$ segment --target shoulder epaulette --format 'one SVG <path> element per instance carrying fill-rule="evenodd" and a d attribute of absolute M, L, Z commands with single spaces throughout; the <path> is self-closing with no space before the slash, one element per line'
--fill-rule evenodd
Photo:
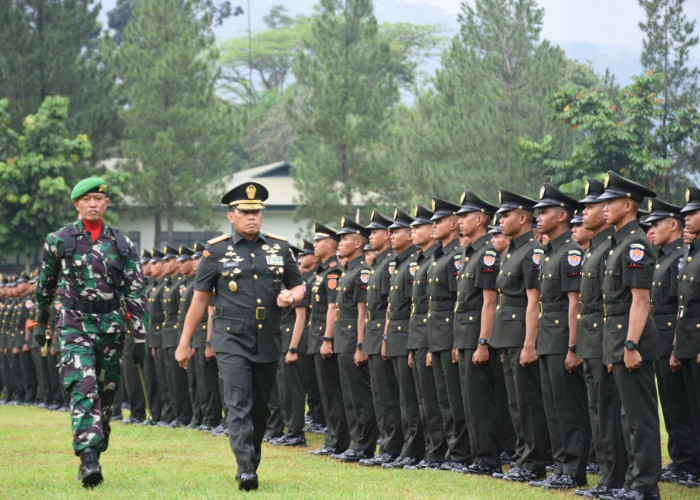
<path fill-rule="evenodd" d="M 285 238 L 274 234 L 269 233 L 265 233 L 264 232 L 265 236 L 283 241 L 289 241 Z"/>
<path fill-rule="evenodd" d="M 223 234 L 218 236 L 207 241 L 208 245 L 214 245 L 221 242 L 226 240 L 230 238 L 229 237 L 228 235 Z"/>

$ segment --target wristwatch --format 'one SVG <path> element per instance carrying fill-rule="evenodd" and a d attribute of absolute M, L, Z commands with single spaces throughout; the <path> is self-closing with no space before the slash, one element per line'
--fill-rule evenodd
<path fill-rule="evenodd" d="M 298 354 L 298 349 L 294 347 L 290 347 L 288 350 L 289 353 L 294 354 Z"/>
<path fill-rule="evenodd" d="M 575 354 L 577 349 L 577 345 L 576 344 L 572 344 L 568 346 L 568 350 L 573 353 Z"/>
<path fill-rule="evenodd" d="M 488 343 L 488 339 L 483 337 L 480 337 L 478 340 L 478 344 L 481 345 L 487 345 Z"/>
<path fill-rule="evenodd" d="M 382 336 L 382 340 L 385 342 L 389 341 L 388 340 L 388 336 L 385 334 L 383 335 Z"/>
<path fill-rule="evenodd" d="M 322 336 L 322 341 L 327 342 L 332 342 L 333 340 L 333 338 L 332 337 Z"/>
<path fill-rule="evenodd" d="M 363 350 L 363 344 L 364 343 L 360 342 L 358 344 L 357 342 L 356 349 L 359 350 Z"/>
<path fill-rule="evenodd" d="M 630 339 L 625 341 L 624 345 L 627 350 L 634 350 L 638 349 L 638 343 Z"/>
<path fill-rule="evenodd" d="M 212 346 L 212 341 L 210 340 L 205 340 L 205 346 L 210 347 Z"/>

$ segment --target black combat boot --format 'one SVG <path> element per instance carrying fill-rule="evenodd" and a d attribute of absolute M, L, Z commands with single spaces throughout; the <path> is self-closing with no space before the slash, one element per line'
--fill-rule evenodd
<path fill-rule="evenodd" d="M 103 481 L 102 471 L 99 462 L 99 453 L 93 448 L 87 448 L 80 453 L 81 463 L 79 467 L 78 475 L 77 479 L 82 482 L 83 487 L 90 488 L 97 486 Z"/>

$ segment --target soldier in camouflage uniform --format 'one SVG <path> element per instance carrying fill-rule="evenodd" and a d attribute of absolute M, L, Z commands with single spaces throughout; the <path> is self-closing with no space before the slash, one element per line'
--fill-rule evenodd
<path fill-rule="evenodd" d="M 81 459 L 78 478 L 86 488 L 103 482 L 99 454 L 107 450 L 110 430 L 109 421 L 114 393 L 119 382 L 119 360 L 127 330 L 133 332 L 135 343 L 132 349 L 133 360 L 142 363 L 145 358 L 145 333 L 149 318 L 143 276 L 134 245 L 119 230 L 104 223 L 103 217 L 109 202 L 106 183 L 97 177 L 81 180 L 72 190 L 71 198 L 81 218 L 48 235 L 44 243 L 41 273 L 37 290 L 38 316 L 33 336 L 42 347 L 46 341 L 50 315 L 56 293 L 61 297 L 62 307 L 57 320 L 57 334 L 62 345 L 60 372 L 65 390 L 70 393 L 74 453 Z"/>

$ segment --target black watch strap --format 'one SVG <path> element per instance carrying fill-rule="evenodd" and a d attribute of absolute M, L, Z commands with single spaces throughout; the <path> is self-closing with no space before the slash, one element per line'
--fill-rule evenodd
<path fill-rule="evenodd" d="M 480 337 L 478 340 L 478 344 L 481 345 L 487 345 L 488 343 L 488 339 L 483 337 Z"/>

